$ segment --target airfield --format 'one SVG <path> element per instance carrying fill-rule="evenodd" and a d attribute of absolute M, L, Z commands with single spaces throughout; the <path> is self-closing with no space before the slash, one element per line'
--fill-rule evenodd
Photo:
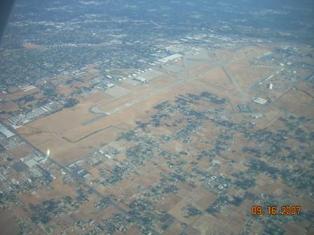
<path fill-rule="evenodd" d="M 96 90 L 85 96 L 80 97 L 79 104 L 33 121 L 17 129 L 18 133 L 43 154 L 50 150 L 50 169 L 55 178 L 49 190 L 42 188 L 33 195 L 23 195 L 22 202 L 35 204 L 51 198 L 78 197 L 77 186 L 85 193 L 79 207 L 70 207 L 70 213 L 57 213 L 57 217 L 50 217 L 49 225 L 57 235 L 63 231 L 73 235 L 82 230 L 90 231 L 99 227 L 115 234 L 217 234 L 261 233 L 266 225 L 276 223 L 284 218 L 265 216 L 258 219 L 250 213 L 253 204 L 267 205 L 268 201 L 278 199 L 274 203 L 288 203 L 301 205 L 305 212 L 314 210 L 312 200 L 306 190 L 300 193 L 284 180 L 285 174 L 280 172 L 297 170 L 301 165 L 305 172 L 312 170 L 306 165 L 310 160 L 299 163 L 286 156 L 290 146 L 299 146 L 310 149 L 307 139 L 300 144 L 290 129 L 298 119 L 302 121 L 299 128 L 308 136 L 313 127 L 312 119 L 314 115 L 312 89 L 306 82 L 286 78 L 302 78 L 312 76 L 308 68 L 290 68 L 286 61 L 284 65 L 263 59 L 277 46 L 253 46 L 210 50 L 198 48 L 197 53 L 188 52 L 179 59 L 155 66 L 148 72 L 140 75 L 146 82 L 130 79 L 122 81 L 114 87 L 103 90 Z M 311 221 L 306 217 L 301 222 L 294 220 L 276 228 L 291 234 L 300 234 L 310 229 Z M 73 225 L 78 220 L 82 221 L 82 226 Z M 106 204 L 98 208 L 100 201 Z M 56 165 L 62 168 L 61 173 Z M 297 152 L 299 147 L 292 150 Z"/>
<path fill-rule="evenodd" d="M 211 91 L 219 96 L 230 100 L 230 109 L 235 111 L 237 105 L 251 101 L 250 87 L 260 79 L 268 76 L 277 68 L 250 66 L 249 61 L 267 52 L 268 48 L 242 48 L 233 53 L 229 51 L 218 51 L 211 54 L 205 50 L 201 51 L 198 55 L 188 55 L 180 60 L 168 65 L 157 67 L 157 76 L 148 79 L 145 84 L 132 80 L 124 82 L 104 92 L 98 91 L 86 97 L 81 98 L 79 105 L 71 109 L 66 109 L 33 122 L 17 130 L 35 146 L 45 153 L 48 148 L 52 151 L 52 157 L 64 164 L 68 164 L 81 158 L 93 149 L 114 141 L 122 132 L 135 127 L 135 122 L 146 117 L 155 105 L 166 100 L 173 100 L 177 95 L 205 91 Z M 228 77 L 225 71 L 235 77 L 236 83 Z"/>

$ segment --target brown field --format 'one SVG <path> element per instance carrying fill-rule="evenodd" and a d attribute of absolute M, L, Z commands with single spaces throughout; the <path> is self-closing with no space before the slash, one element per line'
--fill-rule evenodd
<path fill-rule="evenodd" d="M 19 230 L 17 223 L 17 218 L 6 210 L 0 209 L 0 233 L 1 235 L 10 234 L 18 234 Z"/>
<path fill-rule="evenodd" d="M 8 152 L 13 156 L 18 159 L 20 159 L 27 155 L 32 153 L 33 149 L 30 146 L 26 145 L 20 145 L 14 148 L 9 150 Z"/>

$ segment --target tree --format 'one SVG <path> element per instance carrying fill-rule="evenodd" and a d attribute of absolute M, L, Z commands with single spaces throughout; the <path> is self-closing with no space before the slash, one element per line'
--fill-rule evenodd
<path fill-rule="evenodd" d="M 74 106 L 80 102 L 76 99 L 74 98 L 70 98 L 66 100 L 64 106 L 65 108 L 69 108 Z"/>

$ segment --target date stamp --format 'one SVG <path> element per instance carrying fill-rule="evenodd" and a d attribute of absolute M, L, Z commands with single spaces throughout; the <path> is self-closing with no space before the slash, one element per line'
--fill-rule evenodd
<path fill-rule="evenodd" d="M 258 216 L 293 216 L 300 215 L 302 208 L 300 205 L 285 205 L 281 206 L 273 205 L 266 206 L 264 207 L 260 205 L 253 205 L 251 208 L 251 215 Z"/>

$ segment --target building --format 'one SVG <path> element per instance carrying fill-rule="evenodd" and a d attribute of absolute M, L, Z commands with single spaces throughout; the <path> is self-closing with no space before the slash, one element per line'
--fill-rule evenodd
<path fill-rule="evenodd" d="M 111 88 L 115 86 L 114 85 L 113 83 L 108 83 L 106 84 L 107 88 Z"/>
<path fill-rule="evenodd" d="M 0 133 L 1 133 L 7 138 L 9 138 L 15 135 L 14 133 L 9 130 L 3 125 L 0 123 Z"/>
<path fill-rule="evenodd" d="M 254 98 L 253 100 L 255 103 L 263 105 L 267 103 L 268 101 L 266 99 L 258 97 Z"/>
<path fill-rule="evenodd" d="M 141 77 L 135 77 L 134 80 L 144 83 L 147 83 L 147 80 L 145 78 Z"/>
<path fill-rule="evenodd" d="M 246 113 L 250 113 L 251 111 L 250 107 L 248 105 L 244 104 L 240 104 L 238 105 L 237 106 L 237 107 L 240 113 L 241 112 Z"/>
<path fill-rule="evenodd" d="M 164 63 L 166 63 L 172 61 L 178 60 L 182 58 L 182 55 L 180 54 L 173 54 L 173 55 L 160 59 L 159 62 Z"/>

